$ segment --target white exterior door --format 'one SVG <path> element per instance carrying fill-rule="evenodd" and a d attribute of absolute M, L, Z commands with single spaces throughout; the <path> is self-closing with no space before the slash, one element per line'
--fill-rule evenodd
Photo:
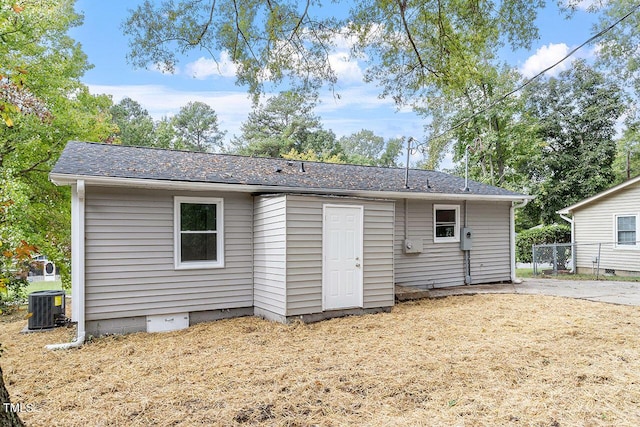
<path fill-rule="evenodd" d="M 330 310 L 363 307 L 363 265 L 362 261 L 363 245 L 363 206 L 356 206 L 324 205 L 323 244 L 323 309 Z"/>

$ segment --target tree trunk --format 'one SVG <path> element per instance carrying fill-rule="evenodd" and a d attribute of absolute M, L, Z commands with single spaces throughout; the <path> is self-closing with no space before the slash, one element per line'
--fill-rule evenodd
<path fill-rule="evenodd" d="M 2 372 L 2 368 L 0 366 L 0 427 L 24 427 L 24 424 L 19 417 L 17 411 L 13 411 L 12 407 L 10 406 L 11 402 L 10 401 L 9 394 L 5 386 Z"/>

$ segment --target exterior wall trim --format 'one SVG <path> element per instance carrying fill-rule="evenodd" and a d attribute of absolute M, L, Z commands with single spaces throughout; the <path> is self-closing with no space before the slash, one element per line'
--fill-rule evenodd
<path fill-rule="evenodd" d="M 223 198 L 215 197 L 174 196 L 174 268 L 177 270 L 200 269 L 216 269 L 225 267 L 225 248 L 224 241 L 225 237 L 224 224 L 224 202 Z M 216 205 L 217 237 L 217 244 L 218 260 L 214 262 L 182 262 L 181 258 L 180 221 L 181 217 L 180 210 L 181 203 L 189 203 L 212 204 Z"/>

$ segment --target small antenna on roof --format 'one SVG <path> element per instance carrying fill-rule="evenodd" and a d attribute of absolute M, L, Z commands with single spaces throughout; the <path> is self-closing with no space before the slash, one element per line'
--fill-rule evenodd
<path fill-rule="evenodd" d="M 306 172 L 304 167 L 304 163 L 302 162 L 300 162 L 300 166 L 299 170 L 301 173 L 305 173 Z"/>
<path fill-rule="evenodd" d="M 407 158 L 405 168 L 405 189 L 409 189 L 409 167 L 411 148 L 411 142 L 415 140 L 414 139 L 413 137 L 409 137 L 407 140 Z"/>
<path fill-rule="evenodd" d="M 469 186 L 469 178 L 468 180 L 469 172 L 469 152 L 471 147 L 468 143 L 465 147 L 465 186 L 463 190 L 464 192 L 468 192 L 470 191 Z M 476 148 L 480 146 L 481 142 L 481 138 L 477 137 L 473 142 L 474 144 L 474 148 Z"/>

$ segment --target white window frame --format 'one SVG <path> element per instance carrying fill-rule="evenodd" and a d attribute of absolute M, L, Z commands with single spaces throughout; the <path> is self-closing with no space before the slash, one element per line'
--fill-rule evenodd
<path fill-rule="evenodd" d="M 190 197 L 174 196 L 174 261 L 176 270 L 212 268 L 224 268 L 224 223 L 223 219 L 224 211 L 222 198 L 202 197 Z M 181 208 L 182 203 L 197 204 L 211 204 L 216 205 L 216 217 L 217 251 L 218 259 L 215 261 L 181 261 Z"/>
<path fill-rule="evenodd" d="M 454 243 L 460 241 L 460 205 L 433 204 L 433 239 L 434 243 Z M 455 215 L 454 236 L 450 237 L 436 237 L 436 212 L 439 210 L 455 210 Z"/>
<path fill-rule="evenodd" d="M 627 214 L 615 214 L 613 217 L 613 240 L 615 249 L 626 250 L 640 250 L 640 243 L 636 243 L 632 245 L 626 245 L 618 243 L 618 218 L 623 217 L 635 217 L 636 229 L 635 231 L 636 235 L 636 242 L 638 242 L 640 234 L 640 216 L 636 213 L 629 213 Z"/>

